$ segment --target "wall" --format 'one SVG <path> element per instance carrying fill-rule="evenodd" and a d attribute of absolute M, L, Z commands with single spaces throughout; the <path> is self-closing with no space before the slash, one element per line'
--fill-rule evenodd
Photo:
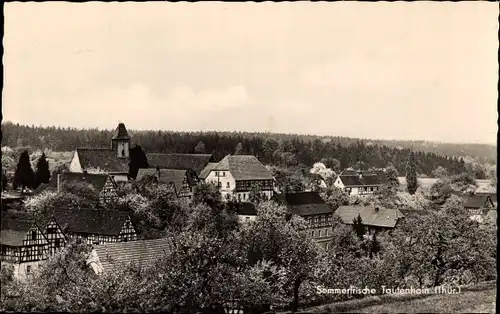
<path fill-rule="evenodd" d="M 28 276 L 34 272 L 36 272 L 39 268 L 42 261 L 32 261 L 34 262 L 29 262 L 17 263 L 13 264 L 14 268 L 14 278 L 15 278 L 20 281 L 25 281 L 28 277 Z M 31 269 L 29 274 L 28 273 L 28 265 Z"/>
<path fill-rule="evenodd" d="M 236 183 L 234 178 L 229 171 L 218 171 L 216 172 L 219 172 L 219 176 L 215 176 L 216 171 L 215 171 L 211 171 L 205 180 L 207 182 L 211 182 L 217 184 L 218 184 L 219 181 L 221 185 L 220 188 L 219 187 L 223 200 L 227 199 L 228 195 L 231 196 L 233 195 L 233 191 Z M 228 182 L 229 184 L 229 189 L 227 186 Z M 224 176 L 220 175 L 224 173 Z"/>
<path fill-rule="evenodd" d="M 83 172 L 79 159 L 77 152 L 75 151 L 71 162 L 69 167 L 69 171 L 72 172 L 76 172 L 80 173 Z"/>

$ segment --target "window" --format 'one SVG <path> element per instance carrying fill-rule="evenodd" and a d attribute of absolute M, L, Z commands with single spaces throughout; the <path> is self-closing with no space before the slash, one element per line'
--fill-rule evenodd
<path fill-rule="evenodd" d="M 328 251 L 329 247 L 329 243 L 326 243 L 325 248 L 326 251 Z"/>
<path fill-rule="evenodd" d="M 246 217 L 246 220 L 249 220 L 250 218 L 251 217 Z"/>
<path fill-rule="evenodd" d="M 317 236 L 321 237 L 322 235 L 322 230 L 319 230 L 318 233 L 319 235 Z"/>
<path fill-rule="evenodd" d="M 243 198 L 245 201 L 246 197 L 246 194 L 243 194 Z"/>
<path fill-rule="evenodd" d="M 329 236 L 329 229 L 326 229 L 325 232 L 325 236 Z"/>
<path fill-rule="evenodd" d="M 226 187 L 229 188 L 230 188 L 230 182 L 227 182 Z"/>
<path fill-rule="evenodd" d="M 36 238 L 36 230 L 32 230 L 31 235 L 32 240 L 36 240 L 37 236 Z"/>
<path fill-rule="evenodd" d="M 314 237 L 314 229 L 311 233 L 311 236 Z"/>
<path fill-rule="evenodd" d="M 29 264 L 26 269 L 26 273 L 28 274 L 31 273 L 31 267 Z"/>
<path fill-rule="evenodd" d="M 60 247 L 60 239 L 55 239 L 55 247 L 58 248 Z"/>
<path fill-rule="evenodd" d="M 225 176 L 225 172 L 222 172 L 222 176 Z"/>
<path fill-rule="evenodd" d="M 222 187 L 222 183 L 220 182 L 218 182 L 218 187 L 221 188 Z"/>
<path fill-rule="evenodd" d="M 215 172 L 215 176 L 218 176 L 218 172 L 216 170 Z"/>
<path fill-rule="evenodd" d="M 241 201 L 241 194 L 238 194 L 238 201 Z"/>

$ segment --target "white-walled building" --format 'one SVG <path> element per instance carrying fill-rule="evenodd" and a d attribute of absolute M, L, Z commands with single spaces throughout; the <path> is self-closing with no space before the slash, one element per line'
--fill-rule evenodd
<path fill-rule="evenodd" d="M 350 195 L 368 195 L 372 194 L 377 191 L 387 182 L 387 178 L 384 172 L 357 171 L 351 170 L 345 170 L 337 177 L 334 183 L 334 186 L 344 190 Z"/>
<path fill-rule="evenodd" d="M 271 173 L 255 156 L 249 155 L 228 155 L 213 167 L 206 176 L 205 181 L 214 183 L 219 186 L 223 199 L 233 198 L 239 201 L 248 201 L 250 192 L 254 186 L 258 187 L 261 193 L 265 198 L 269 199 L 273 196 L 274 186 L 274 178 Z"/>
<path fill-rule="evenodd" d="M 120 122 L 111 141 L 111 148 L 77 148 L 69 167 L 70 172 L 82 173 L 85 172 L 95 174 L 109 174 L 117 182 L 128 182 L 130 142 L 130 138 L 124 124 Z"/>

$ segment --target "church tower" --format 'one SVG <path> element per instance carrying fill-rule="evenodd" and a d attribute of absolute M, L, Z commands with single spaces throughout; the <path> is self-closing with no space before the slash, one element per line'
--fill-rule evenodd
<path fill-rule="evenodd" d="M 120 158 L 129 158 L 130 138 L 126 129 L 124 123 L 119 123 L 119 124 L 116 130 L 112 139 L 112 149 L 117 153 L 117 157 Z"/>

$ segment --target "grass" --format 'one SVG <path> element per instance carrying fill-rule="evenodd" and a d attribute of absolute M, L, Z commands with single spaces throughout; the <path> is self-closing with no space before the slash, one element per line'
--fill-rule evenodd
<path fill-rule="evenodd" d="M 450 313 L 495 313 L 496 289 L 481 291 L 469 291 L 458 294 L 435 295 L 426 298 L 416 299 L 400 302 L 395 302 L 378 305 L 374 305 L 347 312 L 366 313 Z"/>
<path fill-rule="evenodd" d="M 419 295 L 385 295 L 369 297 L 362 299 L 336 303 L 320 306 L 309 309 L 301 313 L 495 313 L 496 297 L 496 282 L 492 281 L 469 286 L 462 286 L 460 294 L 441 294 Z"/>

